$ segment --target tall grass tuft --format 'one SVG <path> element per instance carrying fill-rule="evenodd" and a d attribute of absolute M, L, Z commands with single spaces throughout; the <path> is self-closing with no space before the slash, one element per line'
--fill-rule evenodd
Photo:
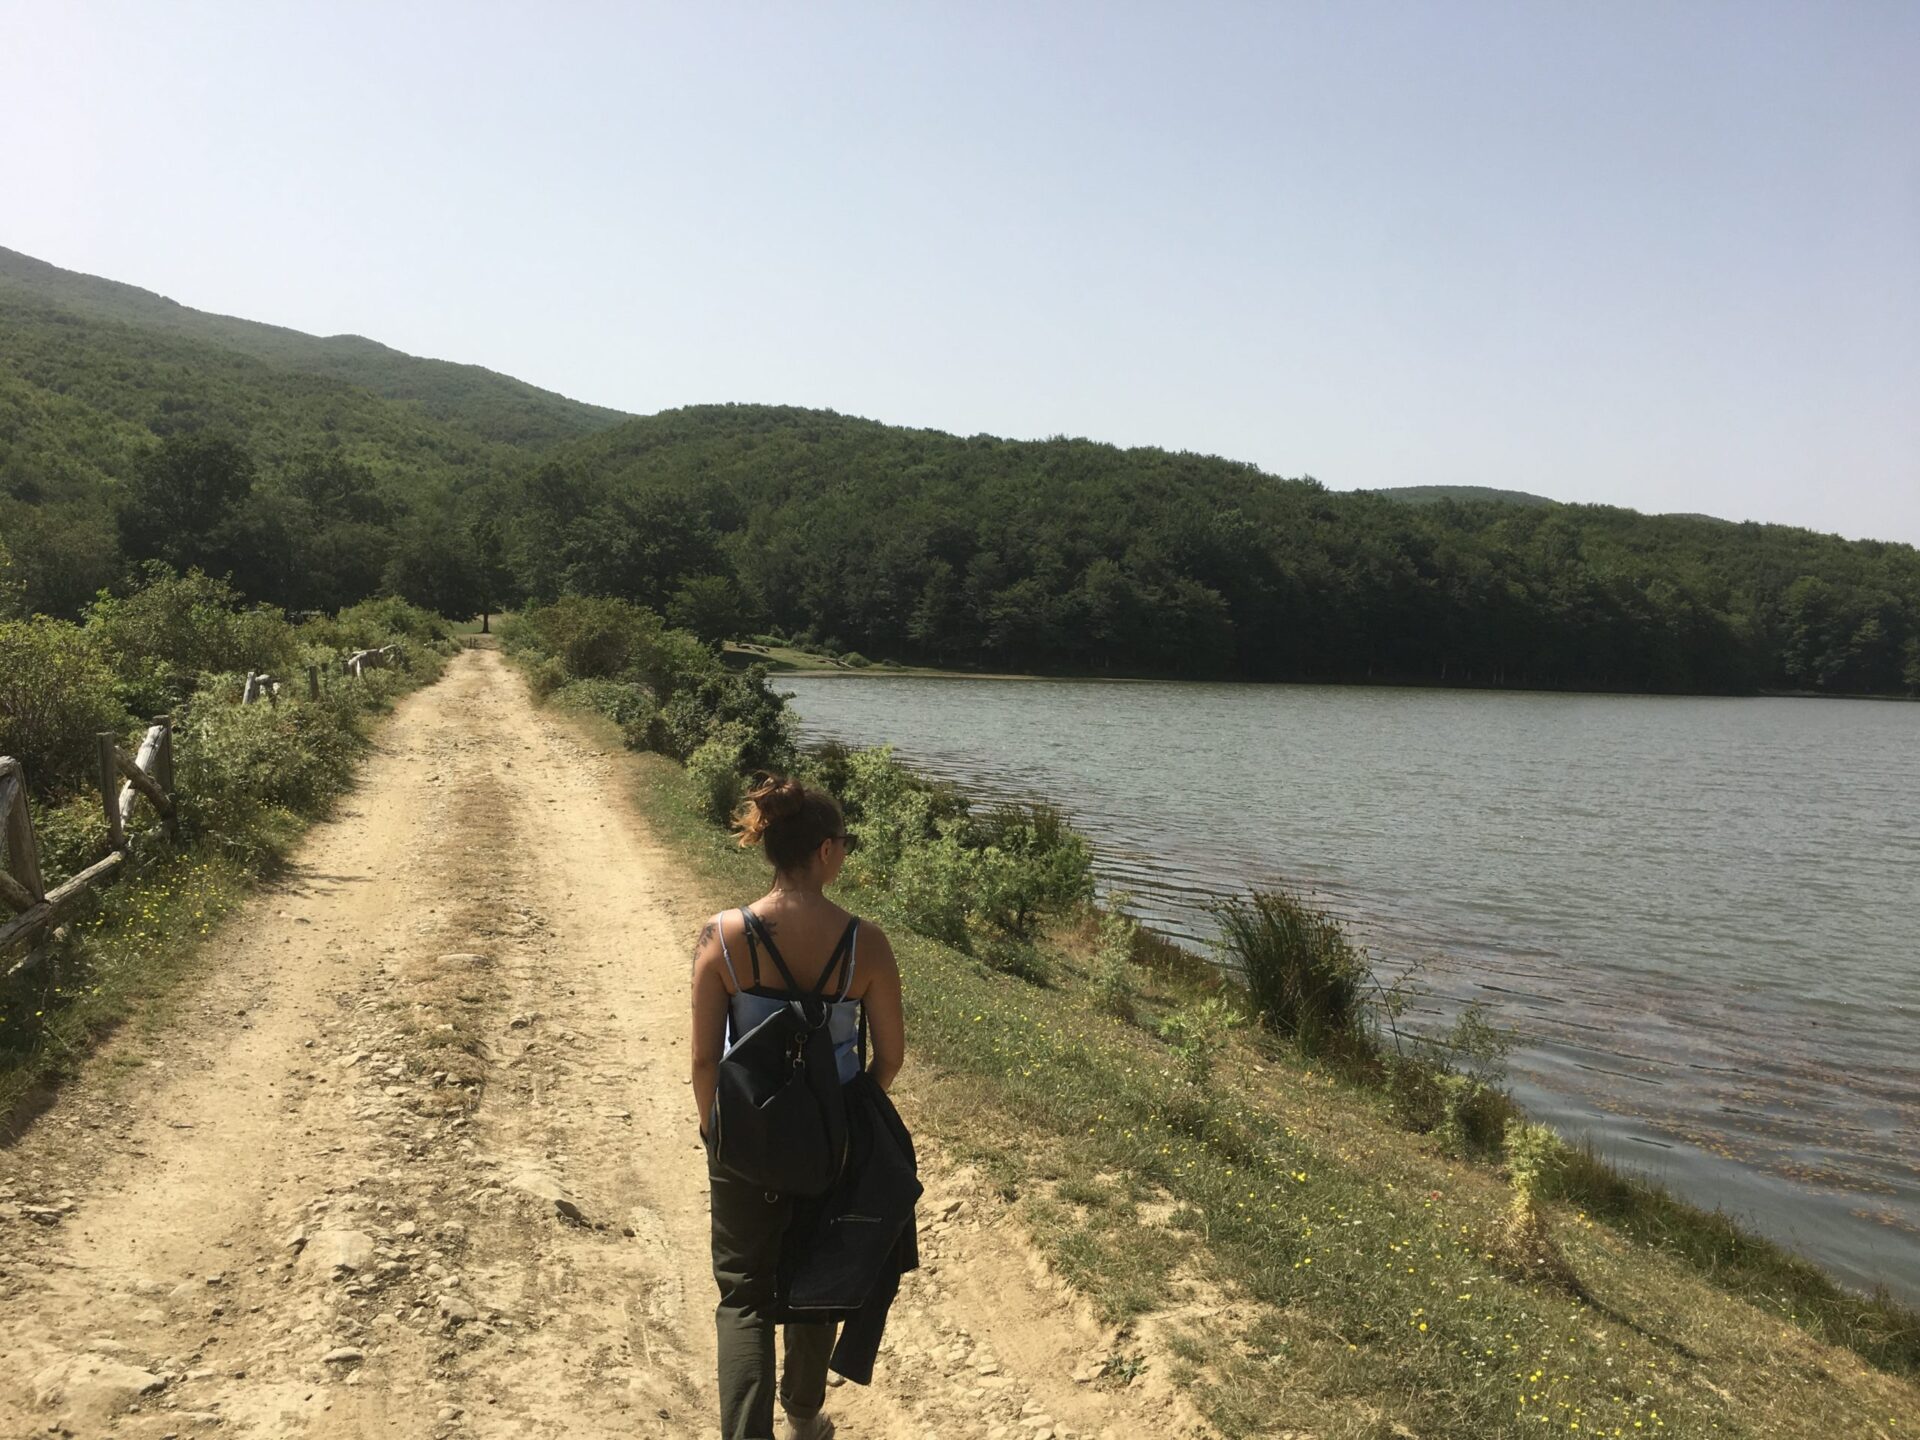
<path fill-rule="evenodd" d="M 1585 1292 L 1566 1257 L 1550 1233 L 1541 1201 L 1544 1188 L 1563 1162 L 1564 1146 L 1552 1128 L 1515 1118 L 1505 1124 L 1505 1141 L 1511 1196 L 1505 1220 L 1496 1237 L 1496 1254 L 1523 1277 L 1544 1280 L 1579 1296 Z"/>
<path fill-rule="evenodd" d="M 1107 896 L 1106 911 L 1100 919 L 1092 976 L 1092 988 L 1099 1007 L 1110 1015 L 1128 1022 L 1135 1021 L 1138 996 L 1133 973 L 1133 958 L 1139 927 L 1123 907 L 1132 899 L 1122 891 Z"/>
<path fill-rule="evenodd" d="M 1340 923 L 1293 892 L 1278 890 L 1231 898 L 1215 906 L 1226 964 L 1242 977 L 1264 1026 L 1291 1041 L 1306 1055 L 1351 1053 L 1366 1049 L 1371 1041 L 1365 995 L 1369 973 L 1363 954 L 1349 941 Z"/>

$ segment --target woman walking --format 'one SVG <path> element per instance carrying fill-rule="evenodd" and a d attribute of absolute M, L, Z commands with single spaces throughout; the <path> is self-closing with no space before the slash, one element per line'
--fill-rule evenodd
<path fill-rule="evenodd" d="M 905 1050 L 900 976 L 886 934 L 827 899 L 824 890 L 838 878 L 851 844 L 840 807 L 826 792 L 776 775 L 750 791 L 737 822 L 741 846 L 760 846 L 774 870 L 771 890 L 749 905 L 711 917 L 701 932 L 695 951 L 692 982 L 692 1083 L 704 1138 L 708 1136 L 722 1058 L 732 1045 L 785 1007 L 793 996 L 787 978 L 803 993 L 817 993 L 824 1002 L 838 1077 L 843 1086 L 863 1071 L 863 1022 L 872 1044 L 866 1073 L 884 1090 L 898 1074 Z M 713 1271 L 721 1293 L 716 1313 L 721 1420 L 723 1440 L 772 1440 L 776 1389 L 774 1336 L 777 1275 L 805 1234 L 795 1227 L 796 1202 L 710 1163 Z M 784 1359 L 776 1392 L 788 1422 L 788 1440 L 827 1440 L 834 1428 L 822 1411 L 836 1325 L 830 1321 L 784 1324 Z"/>

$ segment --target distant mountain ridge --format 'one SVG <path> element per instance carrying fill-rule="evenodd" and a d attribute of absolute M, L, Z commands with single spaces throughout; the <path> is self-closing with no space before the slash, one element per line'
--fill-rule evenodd
<path fill-rule="evenodd" d="M 137 286 L 68 270 L 0 246 L 0 297 L 31 298 L 78 315 L 213 344 L 280 369 L 354 384 L 386 399 L 415 402 L 431 418 L 454 423 L 482 440 L 541 450 L 631 418 L 623 412 L 578 401 L 480 366 L 414 356 L 358 335 L 316 336 L 288 328 L 197 310 Z"/>
<path fill-rule="evenodd" d="M 1508 504 L 1532 507 L 1543 507 L 1590 502 L 1565 502 L 1527 492 L 1473 485 L 1421 485 L 1370 489 L 1354 492 L 1370 494 L 1401 503 L 1427 505 L 1448 501 L 1466 504 Z M 1722 525 L 1739 523 L 1698 512 L 1636 512 L 1677 520 L 1701 521 Z"/>
<path fill-rule="evenodd" d="M 1446 500 L 1480 503 L 1504 503 L 1534 506 L 1544 506 L 1562 503 L 1551 498 L 1520 491 L 1473 485 L 1419 485 L 1373 489 L 1367 492 L 1387 499 L 1410 504 L 1426 504 Z"/>

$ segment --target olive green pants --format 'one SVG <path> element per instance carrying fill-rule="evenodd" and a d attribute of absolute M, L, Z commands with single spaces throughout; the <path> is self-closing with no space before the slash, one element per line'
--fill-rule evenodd
<path fill-rule="evenodd" d="M 724 1440 L 772 1440 L 775 1391 L 774 1321 L 770 1318 L 782 1242 L 793 1215 L 792 1201 L 710 1168 L 713 1272 L 721 1295 L 716 1311 L 721 1432 Z M 828 1364 L 836 1335 L 835 1324 L 784 1324 L 784 1359 L 777 1393 L 786 1415 L 801 1422 L 818 1413 L 824 1404 Z"/>

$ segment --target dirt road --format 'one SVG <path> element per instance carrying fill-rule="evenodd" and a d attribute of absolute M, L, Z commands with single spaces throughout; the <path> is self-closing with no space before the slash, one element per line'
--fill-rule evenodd
<path fill-rule="evenodd" d="M 617 795 L 623 761 L 535 710 L 497 653 L 471 650 L 391 717 L 354 793 L 296 852 L 289 876 L 224 925 L 205 972 L 162 1037 L 119 1036 L 0 1159 L 0 1435 L 687 1437 L 715 1434 L 704 1164 L 687 1095 L 684 987 L 689 943 L 701 917 L 686 883 Z M 844 1438 L 1171 1435 L 1186 1428 L 1169 1396 L 1088 1378 L 1106 1343 L 1032 1258 L 980 1188 L 930 1155 L 921 1224 L 927 1267 L 903 1291 L 875 1387 L 829 1392 Z"/>

